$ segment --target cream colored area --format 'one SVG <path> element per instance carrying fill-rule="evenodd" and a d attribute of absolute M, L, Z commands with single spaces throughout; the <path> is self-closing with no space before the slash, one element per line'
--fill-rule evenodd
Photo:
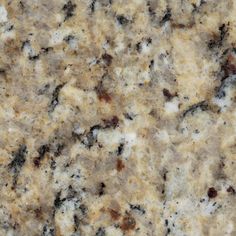
<path fill-rule="evenodd" d="M 2 0 L 0 4 L 0 203 L 0 236 L 197 236 L 232 236 L 236 235 L 236 93 L 235 82 L 236 64 L 236 0 L 190 0 L 149 0 L 68 0 L 24 0 L 18 1 Z M 218 195 L 209 195 L 209 188 L 214 188 Z"/>

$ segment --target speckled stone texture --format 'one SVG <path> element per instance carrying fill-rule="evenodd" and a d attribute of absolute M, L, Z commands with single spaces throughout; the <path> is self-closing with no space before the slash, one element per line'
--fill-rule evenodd
<path fill-rule="evenodd" d="M 0 236 L 236 236 L 236 41 L 236 0 L 36 0 L 0 0 L 0 232 Z"/>

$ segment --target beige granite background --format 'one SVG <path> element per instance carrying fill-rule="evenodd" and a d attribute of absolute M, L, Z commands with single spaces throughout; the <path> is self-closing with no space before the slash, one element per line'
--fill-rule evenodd
<path fill-rule="evenodd" d="M 165 236 L 236 236 L 236 44 L 236 0 L 68 0 L 0 0 L 0 232 L 0 236 Z"/>

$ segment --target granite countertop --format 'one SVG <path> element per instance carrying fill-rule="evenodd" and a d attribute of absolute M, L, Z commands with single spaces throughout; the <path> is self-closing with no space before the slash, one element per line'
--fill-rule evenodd
<path fill-rule="evenodd" d="M 0 236 L 236 236 L 236 4 L 234 0 L 45 0 L 0 0 L 0 202 Z"/>

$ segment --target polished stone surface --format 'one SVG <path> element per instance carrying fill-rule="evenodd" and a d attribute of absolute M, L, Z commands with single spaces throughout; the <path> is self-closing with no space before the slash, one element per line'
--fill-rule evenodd
<path fill-rule="evenodd" d="M 236 23 L 236 0 L 56 0 L 0 0 L 0 206 L 0 236 L 155 236 L 236 236 Z"/>

